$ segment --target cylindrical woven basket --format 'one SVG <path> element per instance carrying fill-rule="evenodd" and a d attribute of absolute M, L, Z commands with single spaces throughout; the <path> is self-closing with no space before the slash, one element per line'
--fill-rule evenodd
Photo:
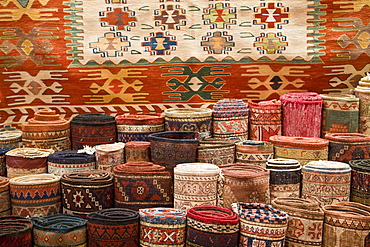
<path fill-rule="evenodd" d="M 236 145 L 236 163 L 249 164 L 254 165 L 258 165 L 265 168 L 267 160 L 272 159 L 274 156 L 274 148 L 271 142 L 261 141 L 255 141 L 248 140 L 244 141 L 240 141 L 235 143 Z"/>
<path fill-rule="evenodd" d="M 282 134 L 282 108 L 280 100 L 273 99 L 273 100 L 258 101 L 254 100 L 248 100 L 249 109 L 250 113 L 249 120 L 250 123 L 249 128 L 249 139 L 252 140 L 265 141 L 269 141 L 270 136 Z"/>
<path fill-rule="evenodd" d="M 26 217 L 41 216 L 41 217 L 60 213 L 61 209 L 61 199 L 60 180 L 60 176 L 57 175 L 44 173 L 45 174 L 35 174 L 11 178 L 9 181 L 10 187 L 10 194 L 12 210 L 12 214 Z"/>
<path fill-rule="evenodd" d="M 86 146 L 91 146 L 91 147 L 102 144 L 114 143 L 117 139 L 117 130 L 115 117 L 104 114 L 94 113 L 89 114 L 83 114 L 77 115 L 72 118 L 70 122 L 71 136 L 72 150 L 77 150 L 82 149 Z"/>
<path fill-rule="evenodd" d="M 227 208 L 231 208 L 232 204 L 237 202 L 256 203 L 260 203 L 269 204 L 270 202 L 269 175 L 269 171 L 261 166 L 255 165 L 249 165 L 241 164 L 235 163 L 237 164 L 232 164 L 221 166 L 221 172 L 222 174 L 220 183 L 218 207 L 219 206 Z"/>
<path fill-rule="evenodd" d="M 220 246 L 229 247 L 234 247 L 238 246 L 239 230 L 239 219 L 237 214 L 230 209 L 213 206 L 196 206 L 189 209 L 188 208 L 187 219 L 186 246 L 196 247 L 197 246 L 203 246 L 216 247 Z"/>
<path fill-rule="evenodd" d="M 135 113 L 137 114 L 117 115 L 116 117 L 118 141 L 120 142 L 139 141 L 149 141 L 148 136 L 153 133 L 161 132 L 165 131 L 164 124 L 164 113 Z"/>
<path fill-rule="evenodd" d="M 177 164 L 184 163 L 196 162 L 197 158 L 197 148 L 199 143 L 196 132 L 192 131 L 166 131 L 164 132 L 160 132 L 149 135 L 149 139 L 151 144 L 151 162 L 164 166 L 173 175 L 173 169 Z"/>
<path fill-rule="evenodd" d="M 238 214 L 240 221 L 240 228 L 239 247 L 262 246 L 270 247 L 279 246 L 284 246 L 289 216 L 285 212 L 275 209 L 271 205 L 256 203 L 247 203 L 239 202 L 234 205 L 234 211 Z"/>
<path fill-rule="evenodd" d="M 22 143 L 22 131 L 8 125 L 7 124 L 4 128 L 0 129 L 0 148 L 13 148 L 11 149 L 17 148 L 21 148 L 23 144 Z"/>
<path fill-rule="evenodd" d="M 0 242 L 1 246 L 12 247 L 33 247 L 33 239 L 32 232 L 33 224 L 31 220 L 20 216 L 16 216 L 12 215 L 13 216 L 4 216 L 0 217 L 0 230 L 1 228 L 0 236 Z"/>
<path fill-rule="evenodd" d="M 139 247 L 139 241 L 140 235 L 139 226 L 140 220 L 138 212 L 133 210 L 120 208 L 109 208 L 90 213 L 87 217 L 87 228 L 88 246 L 101 246 L 120 247 L 124 246 L 131 247 Z"/>
<path fill-rule="evenodd" d="M 144 141 L 130 141 L 125 144 L 125 162 L 136 162 L 145 161 L 149 162 L 151 161 L 150 152 L 150 142 Z"/>
<path fill-rule="evenodd" d="M 102 170 L 92 170 L 88 171 L 80 171 L 63 174 L 61 178 L 62 200 L 63 213 L 78 215 L 85 218 L 87 214 L 100 210 L 113 207 L 114 203 L 114 193 L 113 176 L 110 172 Z"/>
<path fill-rule="evenodd" d="M 295 159 L 299 161 L 302 166 L 306 165 L 310 161 L 328 160 L 329 145 L 329 141 L 325 139 L 321 138 L 309 137 L 298 137 L 280 136 L 276 135 L 269 138 L 274 147 L 274 158 L 278 158 Z"/>
<path fill-rule="evenodd" d="M 323 109 L 322 126 L 322 138 L 328 133 L 354 133 L 358 132 L 359 128 L 359 98 L 353 95 L 349 94 L 340 94 L 336 95 L 326 94 L 320 94 L 324 101 Z"/>
<path fill-rule="evenodd" d="M 302 186 L 301 197 L 304 198 L 312 196 L 317 198 L 323 205 L 328 205 L 343 201 L 349 201 L 350 197 L 351 181 L 351 167 L 347 164 L 342 162 L 330 161 L 313 161 L 302 167 Z"/>
<path fill-rule="evenodd" d="M 84 153 L 80 153 L 75 150 L 66 150 L 64 151 L 58 151 L 49 155 L 48 158 L 48 173 L 58 175 L 62 175 L 71 172 L 91 170 L 95 170 L 95 156 L 91 154 Z"/>
<path fill-rule="evenodd" d="M 282 120 L 282 124 L 283 128 L 282 135 L 286 136 L 305 137 L 314 137 L 318 138 L 321 137 L 322 109 L 324 101 L 321 96 L 316 93 L 312 92 L 293 92 L 279 96 L 282 103 L 282 111 L 283 115 Z"/>
<path fill-rule="evenodd" d="M 95 146 L 96 169 L 101 170 L 106 170 L 110 172 L 112 171 L 113 167 L 119 164 L 121 164 L 125 162 L 125 152 L 124 154 L 125 143 L 112 143 L 110 144 L 103 144 Z"/>
<path fill-rule="evenodd" d="M 114 179 L 115 203 L 115 207 L 120 208 L 128 208 L 134 210 L 138 210 L 143 208 L 160 207 L 173 207 L 173 197 L 172 178 L 170 172 L 165 169 L 165 167 L 149 162 L 130 162 L 115 166 L 113 169 Z"/>
<path fill-rule="evenodd" d="M 213 137 L 217 138 L 228 139 L 235 141 L 240 141 L 247 140 L 249 136 L 249 108 L 248 104 L 244 102 L 240 99 L 223 99 L 218 101 L 213 107 L 212 111 L 213 119 Z"/>
<path fill-rule="evenodd" d="M 355 96 L 359 98 L 359 133 L 370 135 L 370 118 L 369 114 L 370 108 L 370 73 L 367 73 L 365 77 L 361 78 L 358 84 L 354 90 L 354 92 Z"/>
<path fill-rule="evenodd" d="M 23 146 L 29 148 L 52 149 L 55 151 L 71 150 L 70 133 L 70 120 L 63 119 L 55 110 L 42 109 L 35 113 L 34 117 L 29 119 L 28 121 L 22 124 L 22 140 Z"/>
<path fill-rule="evenodd" d="M 235 162 L 235 143 L 230 140 L 221 139 L 217 138 L 207 138 L 200 141 L 197 152 L 197 162 L 202 163 L 209 163 L 214 164 L 219 166 L 229 164 Z"/>
<path fill-rule="evenodd" d="M 0 176 L 0 216 L 5 216 L 10 215 L 12 214 L 11 209 L 10 193 L 9 178 L 4 177 Z"/>
<path fill-rule="evenodd" d="M 290 159 L 269 159 L 266 164 L 266 168 L 270 173 L 270 193 L 271 201 L 279 197 L 300 197 L 300 187 L 302 179 L 301 174 L 301 166 L 298 160 Z"/>
<path fill-rule="evenodd" d="M 341 162 L 348 163 L 352 160 L 363 159 L 370 159 L 369 149 L 370 151 L 370 136 L 365 134 L 357 133 L 329 133 L 324 136 L 329 142 L 329 147 L 328 160 Z"/>
<path fill-rule="evenodd" d="M 319 203 L 316 199 L 312 198 L 303 199 L 303 198 L 280 197 L 273 200 L 271 204 L 272 207 L 278 210 L 286 212 L 289 216 L 289 218 L 285 242 L 285 247 L 322 246 L 322 233 L 324 217 L 324 213 Z"/>
<path fill-rule="evenodd" d="M 87 242 L 87 221 L 79 216 L 75 215 L 67 214 L 56 214 L 43 217 L 36 217 L 32 218 L 33 224 L 33 231 L 34 247 L 73 246 L 86 246 Z"/>
<path fill-rule="evenodd" d="M 353 160 L 349 161 L 349 165 L 350 165 L 352 170 L 351 175 L 351 186 L 350 201 L 355 202 L 361 203 L 370 207 L 370 159 L 363 159 L 361 160 Z"/>
<path fill-rule="evenodd" d="M 211 130 L 212 128 L 212 109 L 206 108 L 172 108 L 164 110 L 165 120 L 165 131 L 194 131 L 199 132 L 202 138 L 204 138 L 212 136 Z"/>
<path fill-rule="evenodd" d="M 207 163 L 183 163 L 177 165 L 174 169 L 174 208 L 183 209 L 188 209 L 197 206 L 217 206 L 218 181 L 220 172 L 220 168 L 216 165 Z"/>
<path fill-rule="evenodd" d="M 16 148 L 18 149 L 13 149 L 6 153 L 7 178 L 8 177 L 10 178 L 32 174 L 38 174 L 47 173 L 47 162 L 48 156 L 54 152 L 54 150 L 50 149 L 26 148 Z"/>
<path fill-rule="evenodd" d="M 0 176 L 2 176 L 6 177 L 7 175 L 6 158 L 6 153 L 14 148 L 0 148 Z"/>
<path fill-rule="evenodd" d="M 323 243 L 323 247 L 349 246 L 353 247 L 354 246 L 369 247 L 370 219 L 370 207 L 359 203 L 351 202 L 342 202 L 332 205 L 327 205 L 323 207 L 324 212 Z"/>
<path fill-rule="evenodd" d="M 158 208 L 148 208 L 139 210 L 140 220 L 140 246 L 145 247 L 179 246 L 180 247 L 185 246 L 186 230 L 186 226 L 187 212 L 186 210 L 162 207 Z"/>

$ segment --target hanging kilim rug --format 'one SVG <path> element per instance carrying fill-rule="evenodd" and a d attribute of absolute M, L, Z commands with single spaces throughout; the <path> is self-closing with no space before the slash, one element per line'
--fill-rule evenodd
<path fill-rule="evenodd" d="M 144 1 L 122 0 L 2 0 L 0 6 L 0 124 L 11 124 L 18 127 L 42 108 L 54 110 L 63 117 L 70 118 L 78 114 L 99 113 L 114 115 L 132 112 L 161 112 L 169 108 L 211 108 L 214 103 L 223 98 L 235 98 L 245 100 L 265 100 L 276 99 L 290 92 L 348 93 L 357 86 L 359 80 L 370 69 L 369 58 L 369 2 L 364 0 L 341 1 L 337 0 L 248 0 L 223 1 L 203 0 L 148 0 Z"/>

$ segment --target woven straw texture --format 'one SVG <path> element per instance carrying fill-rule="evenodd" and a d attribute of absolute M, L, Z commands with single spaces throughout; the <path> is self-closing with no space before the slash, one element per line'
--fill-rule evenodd
<path fill-rule="evenodd" d="M 12 148 L 12 149 L 16 148 L 20 148 L 23 146 L 22 141 L 22 131 L 13 127 L 9 126 L 10 125 L 5 125 L 4 128 L 0 129 L 0 148 Z"/>
<path fill-rule="evenodd" d="M 58 151 L 49 155 L 47 165 L 48 163 L 48 173 L 59 175 L 62 175 L 71 172 L 90 170 L 95 170 L 95 156 L 92 154 L 82 153 L 75 150 L 67 150 L 65 151 Z"/>
<path fill-rule="evenodd" d="M 248 140 L 244 141 L 239 141 L 235 143 L 236 145 L 236 163 L 258 165 L 265 168 L 267 160 L 272 159 L 274 156 L 274 148 L 271 142 L 261 141 L 255 141 Z"/>
<path fill-rule="evenodd" d="M 370 117 L 368 113 L 369 112 L 370 102 L 370 74 L 368 73 L 367 72 L 366 76 L 362 77 L 358 83 L 358 85 L 354 88 L 354 92 L 355 94 L 359 99 L 359 133 L 365 134 L 366 135 L 370 135 Z"/>
<path fill-rule="evenodd" d="M 101 170 L 106 170 L 110 172 L 112 172 L 113 167 L 119 164 L 121 164 L 125 162 L 125 152 L 124 154 L 125 148 L 125 143 L 112 143 L 108 144 L 102 144 L 94 146 L 95 150 L 96 165 L 96 169 Z"/>
<path fill-rule="evenodd" d="M 10 190 L 9 182 L 9 178 L 4 177 L 0 176 L 0 216 L 5 216 L 10 215 L 12 214 L 11 209 Z"/>
<path fill-rule="evenodd" d="M 213 164 L 219 166 L 229 164 L 235 162 L 235 145 L 234 141 L 217 138 L 207 138 L 199 141 L 199 145 L 197 151 L 197 162 L 202 163 L 208 163 Z"/>

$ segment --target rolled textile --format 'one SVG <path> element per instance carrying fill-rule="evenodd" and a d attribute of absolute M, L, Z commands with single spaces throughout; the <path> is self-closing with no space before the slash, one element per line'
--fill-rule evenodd
<path fill-rule="evenodd" d="M 114 189 L 115 195 L 114 199 L 116 208 L 128 208 L 134 210 L 138 210 L 143 208 L 160 207 L 173 207 L 173 199 L 172 178 L 170 172 L 165 169 L 165 167 L 149 162 L 130 162 L 118 165 L 113 168 L 114 180 Z"/>
<path fill-rule="evenodd" d="M 188 209 L 197 206 L 217 206 L 218 186 L 218 181 L 220 172 L 220 168 L 216 165 L 207 163 L 183 163 L 177 165 L 174 169 L 174 208 L 183 209 Z"/>
<path fill-rule="evenodd" d="M 258 101 L 254 100 L 248 100 L 249 109 L 250 113 L 249 119 L 250 123 L 249 130 L 249 139 L 252 140 L 265 141 L 269 141 L 270 136 L 282 134 L 282 106 L 280 100 L 273 99 L 273 100 Z"/>
<path fill-rule="evenodd" d="M 40 217 L 32 217 L 33 227 L 33 231 L 34 247 L 53 246 L 86 246 L 87 242 L 87 220 L 80 217 L 80 216 L 68 214 L 58 214 L 54 215 Z"/>
<path fill-rule="evenodd" d="M 7 174 L 6 159 L 6 153 L 14 148 L 0 148 L 0 176 L 5 176 L 6 178 Z"/>
<path fill-rule="evenodd" d="M 20 216 L 10 215 L 12 216 L 0 216 L 0 245 L 8 247 L 33 247 L 32 230 L 33 224 L 31 220 Z"/>
<path fill-rule="evenodd" d="M 133 210 L 120 208 L 110 208 L 97 211 L 98 212 L 93 212 L 87 215 L 87 225 L 88 247 L 104 247 L 108 246 L 113 247 L 119 247 L 123 246 L 132 247 L 139 247 L 139 240 L 140 236 L 139 227 L 140 220 L 138 212 Z"/>
<path fill-rule="evenodd" d="M 365 134 L 357 133 L 329 133 L 325 135 L 325 139 L 329 140 L 329 147 L 328 160 L 349 163 L 350 160 L 365 159 L 370 159 L 369 149 L 370 151 L 370 136 Z"/>
<path fill-rule="evenodd" d="M 44 173 L 45 174 L 35 174 L 11 178 L 9 181 L 10 187 L 10 194 L 12 210 L 12 215 L 25 216 L 44 216 L 58 214 L 61 210 L 60 176 L 57 175 Z"/>
<path fill-rule="evenodd" d="M 186 210 L 162 207 L 160 208 L 148 208 L 139 210 L 140 220 L 140 246 L 145 247 L 150 247 L 175 246 L 185 246 L 186 232 L 186 228 L 187 212 Z"/>
<path fill-rule="evenodd" d="M 352 247 L 356 246 L 367 247 L 369 246 L 370 230 L 370 207 L 356 202 L 342 202 L 331 205 L 327 205 L 323 206 L 324 215 L 323 240 L 323 247 L 351 246 Z"/>
<path fill-rule="evenodd" d="M 9 178 L 4 177 L 0 176 L 0 216 L 4 216 L 11 215 L 11 210 L 10 193 Z"/>
<path fill-rule="evenodd" d="M 214 164 L 219 166 L 229 164 L 235 162 L 235 143 L 234 141 L 216 138 L 204 138 L 206 139 L 200 140 L 197 152 L 197 162 L 202 163 L 209 163 Z"/>
<path fill-rule="evenodd" d="M 52 149 L 55 151 L 69 150 L 71 149 L 70 132 L 70 120 L 64 119 L 54 110 L 41 109 L 35 113 L 33 118 L 28 119 L 28 121 L 22 124 L 22 138 L 23 146 L 29 148 Z"/>
<path fill-rule="evenodd" d="M 300 197 L 300 190 L 302 178 L 301 175 L 301 166 L 298 160 L 290 159 L 269 159 L 266 164 L 266 168 L 270 173 L 270 194 L 271 200 L 280 197 Z"/>
<path fill-rule="evenodd" d="M 165 131 L 164 124 L 164 113 L 135 113 L 137 114 L 118 115 L 116 116 L 117 130 L 117 139 L 119 142 L 140 141 L 149 141 L 148 136 L 153 133 Z"/>
<path fill-rule="evenodd" d="M 160 165 L 165 166 L 168 171 L 173 175 L 173 169 L 177 164 L 184 163 L 196 162 L 197 158 L 197 149 L 199 142 L 196 132 L 192 131 L 167 131 L 163 132 L 154 133 L 149 135 L 149 140 L 151 144 L 151 162 Z"/>
<path fill-rule="evenodd" d="M 274 148 L 271 142 L 262 141 L 258 141 L 246 140 L 245 141 L 241 141 L 235 142 L 236 148 L 236 163 L 258 165 L 265 168 L 266 166 L 266 162 L 274 157 Z"/>
<path fill-rule="evenodd" d="M 124 154 L 125 143 L 120 142 L 120 143 L 103 144 L 95 146 L 96 168 L 96 169 L 101 170 L 106 170 L 110 172 L 111 172 L 113 167 L 119 164 L 121 164 L 125 162 L 125 152 Z"/>
<path fill-rule="evenodd" d="M 151 161 L 150 152 L 150 142 L 144 141 L 130 141 L 125 144 L 125 162 L 134 162 L 145 161 L 149 162 Z"/>
<path fill-rule="evenodd" d="M 116 142 L 117 138 L 117 133 L 116 122 L 115 117 L 104 114 L 94 113 L 89 114 L 83 114 L 77 115 L 72 118 L 70 122 L 71 136 L 72 150 L 76 150 L 83 149 L 84 146 L 95 146 L 101 144 L 105 144 L 112 143 Z"/>
<path fill-rule="evenodd" d="M 280 136 L 276 135 L 269 138 L 274 147 L 274 158 L 278 158 L 295 159 L 299 161 L 302 166 L 306 165 L 309 161 L 328 160 L 329 146 L 329 141 L 325 139 L 321 138 L 309 137 L 298 137 Z"/>
<path fill-rule="evenodd" d="M 164 110 L 165 120 L 165 131 L 194 131 L 199 132 L 200 136 L 203 138 L 211 137 L 212 135 L 211 131 L 212 127 L 212 109 L 206 108 L 171 108 Z"/>
<path fill-rule="evenodd" d="M 90 170 L 95 170 L 95 157 L 93 154 L 81 153 L 75 150 L 66 150 L 64 151 L 58 151 L 49 155 L 48 158 L 48 173 L 59 175 L 62 175 L 71 172 Z"/>
<path fill-rule="evenodd" d="M 370 206 L 370 182 L 369 184 L 370 178 L 370 159 L 363 159 L 361 160 L 353 160 L 349 161 L 349 165 L 350 165 L 352 170 L 351 173 L 351 186 L 350 201 L 355 202 L 361 203 L 365 205 Z"/>
<path fill-rule="evenodd" d="M 277 210 L 270 205 L 258 203 L 250 203 L 238 202 L 233 205 L 235 211 L 239 217 L 240 223 L 240 230 L 239 245 L 240 247 L 261 246 L 271 247 L 278 246 L 284 246 L 289 216 L 283 211 Z"/>
<path fill-rule="evenodd" d="M 92 170 L 88 171 L 79 171 L 63 174 L 61 178 L 62 200 L 63 213 L 78 215 L 85 218 L 87 214 L 100 210 L 113 207 L 114 203 L 114 193 L 113 176 L 110 172 L 102 170 Z"/>
<path fill-rule="evenodd" d="M 303 198 L 280 197 L 273 200 L 271 204 L 272 207 L 278 210 L 286 212 L 289 216 L 285 242 L 285 247 L 295 247 L 322 246 L 322 233 L 324 218 L 324 212 L 319 203 L 316 199 L 312 198 L 303 199 Z"/>
<path fill-rule="evenodd" d="M 235 141 L 240 141 L 247 140 L 249 136 L 249 108 L 248 104 L 244 102 L 240 99 L 223 99 L 218 101 L 212 108 L 213 118 L 213 130 L 212 137 L 218 138 L 229 139 Z"/>
<path fill-rule="evenodd" d="M 282 103 L 282 124 L 283 128 L 282 135 L 286 136 L 305 137 L 314 137 L 318 138 L 321 137 L 322 109 L 324 101 L 322 97 L 318 94 L 314 92 L 293 92 L 279 96 Z"/>
<path fill-rule="evenodd" d="M 5 125 L 4 128 L 0 129 L 0 148 L 12 148 L 12 149 L 16 148 L 20 148 L 23 146 L 22 141 L 22 131 L 13 127 L 12 127 L 9 125 Z"/>
<path fill-rule="evenodd" d="M 17 148 L 11 150 L 6 153 L 6 157 L 7 177 L 11 178 L 21 176 L 32 174 L 38 174 L 47 173 L 47 162 L 48 156 L 54 152 L 54 150 L 50 149 L 26 148 Z"/>
<path fill-rule="evenodd" d="M 330 161 L 311 161 L 306 165 L 302 167 L 302 186 L 301 197 L 304 198 L 311 196 L 315 197 L 324 205 L 328 205 L 339 202 L 344 201 L 349 201 L 350 197 L 351 179 L 351 167 L 347 164 L 342 162 Z"/>
<path fill-rule="evenodd" d="M 260 166 L 256 165 L 249 165 L 241 164 L 235 163 L 237 164 L 231 164 L 220 167 L 222 175 L 220 183 L 218 207 L 219 206 L 227 208 L 231 208 L 232 204 L 238 202 L 257 203 L 270 204 L 270 195 L 269 182 L 270 176 L 268 170 Z"/>
<path fill-rule="evenodd" d="M 187 219 L 186 246 L 193 247 L 203 246 L 212 247 L 224 246 L 225 247 L 238 247 L 239 229 L 239 219 L 236 213 L 230 209 L 213 206 L 196 206 L 189 209 L 188 208 Z"/>
<path fill-rule="evenodd" d="M 369 114 L 370 108 L 370 73 L 368 73 L 362 78 L 361 78 L 358 84 L 354 90 L 354 92 L 355 96 L 359 98 L 359 133 L 370 135 L 370 118 Z"/>
<path fill-rule="evenodd" d="M 355 95 L 347 94 L 320 94 L 324 101 L 323 109 L 322 124 L 322 132 L 321 136 L 324 137 L 328 133 L 354 133 L 358 132 L 359 128 L 359 99 Z"/>

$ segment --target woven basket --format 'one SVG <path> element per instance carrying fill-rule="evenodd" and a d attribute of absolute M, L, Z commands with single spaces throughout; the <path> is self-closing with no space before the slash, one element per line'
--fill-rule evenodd
<path fill-rule="evenodd" d="M 355 97 L 354 95 L 346 94 L 330 95 L 332 94 L 320 94 L 324 101 L 323 109 L 322 128 L 322 132 L 321 136 L 324 137 L 328 133 L 354 133 L 358 132 L 359 122 L 359 98 Z"/>
<path fill-rule="evenodd" d="M 300 197 L 300 187 L 302 179 L 301 176 L 301 167 L 300 163 L 296 160 L 290 159 L 269 159 L 266 164 L 266 168 L 270 173 L 270 192 L 271 200 L 280 197 Z"/>
<path fill-rule="evenodd" d="M 214 138 L 207 138 L 200 141 L 197 151 L 197 162 L 202 163 L 209 163 L 214 164 L 219 166 L 229 164 L 235 162 L 235 144 L 233 141 L 229 140 Z"/>
<path fill-rule="evenodd" d="M 13 149 L 16 148 L 20 148 L 23 146 L 22 141 L 22 131 L 8 125 L 7 125 L 3 127 L 5 128 L 0 129 L 0 148 L 9 148 Z"/>
<path fill-rule="evenodd" d="M 249 140 L 265 141 L 269 141 L 270 136 L 282 134 L 282 118 L 281 101 L 274 99 L 272 100 L 260 101 L 252 100 L 248 100 L 249 109 L 250 113 L 249 120 L 250 124 L 249 129 Z"/>
<path fill-rule="evenodd" d="M 4 177 L 0 176 L 0 216 L 4 216 L 11 215 L 11 206 L 10 195 L 9 178 Z"/>
<path fill-rule="evenodd" d="M 10 178 L 32 174 L 38 174 L 47 173 L 47 162 L 48 156 L 54 152 L 54 150 L 50 149 L 26 148 L 17 148 L 10 151 L 6 153 L 7 178 L 8 177 Z"/>
<path fill-rule="evenodd" d="M 165 167 L 149 162 L 130 162 L 128 163 L 118 165 L 113 168 L 114 179 L 115 203 L 115 207 L 120 208 L 128 208 L 134 210 L 138 210 L 143 208 L 160 207 L 173 207 L 173 199 L 172 178 L 169 171 L 166 170 Z"/>
<path fill-rule="evenodd" d="M 71 172 L 91 170 L 95 170 L 95 156 L 91 154 L 84 153 L 80 153 L 74 150 L 67 150 L 65 151 L 58 151 L 49 155 L 48 158 L 48 173 L 58 175 L 62 175 Z"/>
<path fill-rule="evenodd" d="M 32 218 L 33 224 L 33 231 L 34 247 L 69 246 L 86 246 L 87 242 L 87 221 L 79 216 L 68 214 L 58 214 L 42 217 L 36 217 Z"/>
<path fill-rule="evenodd" d="M 370 75 L 368 72 L 365 77 L 361 78 L 358 84 L 354 90 L 354 92 L 355 96 L 359 98 L 359 133 L 370 135 L 370 118 L 369 114 L 370 100 Z"/>
<path fill-rule="evenodd" d="M 145 161 L 149 162 L 151 161 L 150 152 L 150 142 L 144 141 L 130 141 L 125 144 L 125 161 L 128 162 L 136 162 Z"/>
<path fill-rule="evenodd" d="M 116 208 L 109 208 L 90 213 L 87 217 L 87 228 L 88 246 L 101 246 L 120 247 L 124 246 L 131 247 L 139 247 L 139 242 L 140 235 L 139 226 L 140 220 L 138 212 L 133 210 L 128 209 Z"/>
<path fill-rule="evenodd" d="M 102 144 L 107 144 L 116 142 L 117 138 L 117 130 L 115 117 L 104 114 L 94 113 L 89 114 L 82 114 L 74 116 L 71 120 L 70 123 L 71 134 L 72 150 L 77 150 L 82 149 L 86 146 L 94 146 Z"/>
<path fill-rule="evenodd" d="M 360 246 L 367 247 L 369 246 L 370 220 L 370 207 L 359 203 L 351 202 L 342 202 L 331 205 L 327 205 L 323 207 L 325 219 L 324 218 L 323 237 L 323 247 L 346 246 Z"/>
<path fill-rule="evenodd" d="M 28 148 L 51 149 L 58 151 L 69 150 L 71 149 L 70 134 L 70 120 L 63 119 L 62 117 L 53 110 L 42 109 L 35 113 L 34 117 L 29 119 L 28 121 L 22 124 L 22 138 L 23 146 Z"/>
<path fill-rule="evenodd" d="M 218 181 L 220 172 L 220 168 L 215 165 L 207 163 L 183 163 L 177 165 L 174 169 L 174 207 L 180 209 L 188 209 L 197 206 L 217 206 Z"/>
<path fill-rule="evenodd" d="M 284 246 L 284 243 L 286 235 L 289 215 L 284 212 L 276 209 L 269 205 L 257 203 L 247 203 L 239 202 L 233 205 L 234 210 L 240 218 L 240 228 L 239 247 L 260 246 L 272 247 L 277 246 Z"/>
<path fill-rule="evenodd" d="M 203 246 L 216 247 L 221 245 L 225 247 L 238 247 L 239 227 L 239 220 L 237 214 L 230 209 L 213 206 L 196 206 L 189 209 L 187 215 L 186 246 L 193 247 Z"/>
<path fill-rule="evenodd" d="M 6 159 L 6 153 L 14 148 L 0 148 L 0 176 L 5 176 L 6 178 L 7 174 Z"/>
<path fill-rule="evenodd" d="M 255 165 L 235 164 L 226 165 L 220 167 L 222 175 L 221 178 L 219 192 L 219 199 L 218 206 L 227 208 L 231 208 L 232 204 L 237 202 L 258 203 L 270 204 L 269 175 L 269 171 L 261 166 Z"/>
<path fill-rule="evenodd" d="M 269 142 L 263 141 L 255 141 L 247 140 L 245 141 L 239 141 L 235 143 L 236 145 L 236 163 L 249 164 L 254 165 L 258 165 L 265 168 L 266 166 L 266 162 L 274 157 L 274 149 L 273 145 Z"/>
<path fill-rule="evenodd" d="M 95 146 L 96 169 L 101 170 L 106 170 L 110 172 L 112 171 L 113 167 L 119 164 L 121 164 L 125 162 L 125 152 L 124 154 L 125 143 L 112 143 L 110 144 L 103 144 Z"/>
<path fill-rule="evenodd" d="M 302 198 L 281 197 L 273 200 L 271 206 L 278 210 L 286 212 L 289 216 L 289 218 L 285 242 L 285 247 L 298 247 L 321 246 L 322 242 L 322 233 L 324 218 L 324 212 L 321 207 L 319 202 L 315 199 L 311 198 L 304 199 Z"/>
<path fill-rule="evenodd" d="M 162 207 L 160 208 L 148 208 L 139 210 L 140 220 L 140 246 L 156 247 L 169 246 L 185 246 L 186 230 L 186 226 L 187 212 L 186 210 Z"/>
<path fill-rule="evenodd" d="M 31 220 L 20 216 L 2 216 L 0 219 L 0 242 L 1 246 L 12 247 L 33 247 L 33 241 L 32 230 L 33 224 Z"/>
<path fill-rule="evenodd" d="M 329 142 L 329 147 L 328 160 L 341 162 L 348 163 L 352 160 L 363 159 L 370 159 L 369 149 L 370 151 L 370 136 L 365 134 L 357 133 L 329 133 L 324 136 Z"/>
<path fill-rule="evenodd" d="M 365 205 L 370 206 L 370 182 L 369 184 L 370 178 L 370 159 L 364 159 L 362 160 L 353 160 L 349 161 L 349 165 L 350 165 L 352 170 L 351 177 L 351 194 L 350 201 L 355 202 L 361 203 Z"/>
<path fill-rule="evenodd" d="M 153 133 L 159 132 L 163 132 L 165 130 L 164 125 L 164 113 L 135 113 L 137 114 L 117 115 L 116 117 L 118 141 L 120 142 L 139 141 L 149 141 L 148 136 Z"/>
<path fill-rule="evenodd" d="M 304 198 L 312 196 L 317 198 L 323 205 L 328 205 L 339 202 L 344 201 L 349 201 L 350 197 L 351 179 L 351 168 L 348 164 L 340 162 L 332 161 L 312 161 L 302 168 L 302 186 L 301 197 Z"/>
<path fill-rule="evenodd" d="M 78 215 L 85 218 L 87 214 L 100 210 L 113 207 L 114 203 L 114 193 L 113 176 L 110 172 L 102 170 L 92 170 L 88 171 L 80 171 L 63 174 L 61 178 L 62 200 L 63 213 Z"/>
<path fill-rule="evenodd" d="M 60 213 L 61 209 L 61 199 L 60 180 L 60 176 L 45 173 L 43 174 L 35 174 L 11 178 L 9 181 L 10 187 L 10 194 L 12 210 L 12 214 L 25 217 L 54 215 Z"/>
<path fill-rule="evenodd" d="M 303 167 L 305 165 L 311 161 L 328 160 L 329 145 L 329 141 L 325 139 L 321 138 L 309 137 L 300 137 L 280 136 L 276 135 L 269 138 L 274 147 L 274 158 L 297 159 Z"/>

